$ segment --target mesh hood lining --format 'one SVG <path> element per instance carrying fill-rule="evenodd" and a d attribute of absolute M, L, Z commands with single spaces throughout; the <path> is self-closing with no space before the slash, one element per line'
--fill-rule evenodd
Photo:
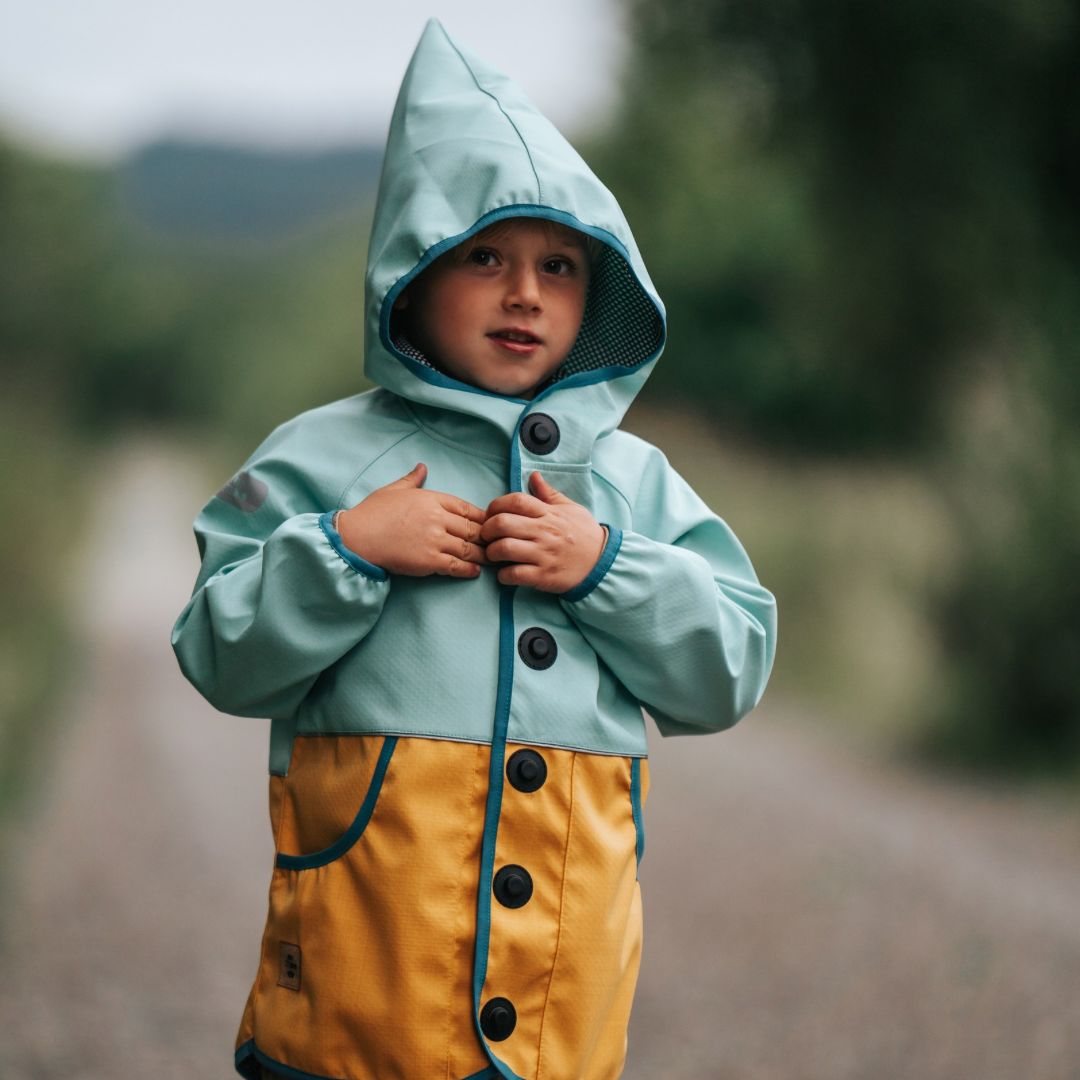
<path fill-rule="evenodd" d="M 637 280 L 626 259 L 605 241 L 602 255 L 592 269 L 581 330 L 567 358 L 552 377 L 536 389 L 541 391 L 573 375 L 611 367 L 636 368 L 658 353 L 664 338 L 663 319 L 651 299 Z M 392 332 L 387 336 L 394 350 L 433 371 L 440 370 L 400 332 Z M 400 290 L 394 288 L 384 301 L 384 308 Z"/>

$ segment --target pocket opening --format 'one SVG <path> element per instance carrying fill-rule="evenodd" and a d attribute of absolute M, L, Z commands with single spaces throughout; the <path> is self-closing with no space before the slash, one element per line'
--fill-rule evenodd
<path fill-rule="evenodd" d="M 323 866 L 340 858 L 351 849 L 363 833 L 374 811 L 388 767 L 398 741 L 398 736 L 388 736 L 384 739 L 372 778 L 362 804 L 349 827 L 334 843 L 323 849 L 306 855 L 292 855 L 280 853 L 276 856 L 275 865 L 278 869 L 305 870 Z"/>

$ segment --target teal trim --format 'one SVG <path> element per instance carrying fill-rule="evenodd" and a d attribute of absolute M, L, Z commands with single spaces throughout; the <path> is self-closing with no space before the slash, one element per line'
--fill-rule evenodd
<path fill-rule="evenodd" d="M 403 290 L 438 257 L 494 222 L 510 217 L 536 217 L 557 222 L 599 239 L 614 249 L 625 261 L 639 287 L 656 309 L 663 328 L 659 348 L 635 367 L 614 365 L 593 371 L 580 372 L 554 384 L 530 402 L 516 398 L 506 399 L 519 402 L 527 407 L 556 389 L 585 385 L 634 373 L 661 354 L 666 340 L 666 319 L 649 290 L 642 284 L 628 250 L 618 238 L 606 230 L 585 224 L 572 214 L 539 204 L 516 204 L 497 209 L 484 215 L 471 227 L 430 247 L 412 270 L 397 281 L 386 294 L 380 312 L 379 336 L 384 348 L 407 367 L 414 375 L 433 385 L 494 397 L 505 397 L 454 379 L 407 356 L 395 348 L 390 337 L 390 319 L 394 303 Z"/>
<path fill-rule="evenodd" d="M 384 740 L 368 790 L 359 810 L 351 825 L 335 843 L 320 851 L 306 855 L 296 855 L 278 854 L 275 861 L 275 867 L 292 870 L 306 870 L 325 865 L 340 858 L 357 842 L 367 825 L 375 808 L 388 767 L 398 741 L 396 736 L 387 736 Z"/>
<path fill-rule="evenodd" d="M 294 715 L 286 718 L 272 718 L 270 728 L 269 771 L 271 775 L 286 776 L 290 766 L 297 719 Z"/>
<path fill-rule="evenodd" d="M 519 417 L 511 439 L 509 485 L 509 492 L 515 492 L 522 490 L 521 483 L 520 436 L 521 425 L 529 412 L 530 403 L 526 403 L 526 407 Z"/>
<path fill-rule="evenodd" d="M 645 845 L 645 838 L 642 805 L 641 780 L 640 774 L 641 766 L 641 758 L 631 758 L 631 776 L 630 795 L 632 812 L 636 833 L 636 855 L 638 868 L 643 857 Z"/>
<path fill-rule="evenodd" d="M 521 1080 L 491 1049 L 480 1027 L 481 997 L 486 976 L 491 924 L 491 901 L 496 842 L 504 783 L 505 748 L 509 721 L 516 650 L 513 608 L 516 586 L 500 586 L 500 619 L 499 674 L 489 770 L 489 782 L 482 846 L 473 982 L 474 1018 L 477 1033 L 493 1065 L 505 1080 Z"/>
<path fill-rule="evenodd" d="M 572 589 L 559 595 L 559 599 L 570 602 L 577 602 L 588 596 L 601 582 L 614 562 L 622 543 L 622 530 L 601 522 L 608 531 L 606 543 L 597 562 L 585 579 Z"/>
<path fill-rule="evenodd" d="M 255 1040 L 251 1038 L 235 1051 L 234 1060 L 236 1071 L 247 1080 L 260 1080 L 260 1073 L 255 1067 L 255 1063 L 290 1080 L 338 1080 L 327 1076 L 297 1069 L 270 1058 L 257 1047 Z M 462 1079 L 465 1080 L 497 1080 L 498 1074 L 494 1067 L 489 1067 Z"/>
<path fill-rule="evenodd" d="M 234 1054 L 234 1069 L 246 1080 L 261 1080 L 261 1069 L 255 1056 L 256 1052 L 254 1039 L 247 1041 L 237 1048 Z"/>
<path fill-rule="evenodd" d="M 388 575 L 385 570 L 367 561 L 347 548 L 344 544 L 340 535 L 333 525 L 334 512 L 327 512 L 320 516 L 319 525 L 334 550 L 351 569 L 375 581 L 384 582 L 388 580 Z"/>

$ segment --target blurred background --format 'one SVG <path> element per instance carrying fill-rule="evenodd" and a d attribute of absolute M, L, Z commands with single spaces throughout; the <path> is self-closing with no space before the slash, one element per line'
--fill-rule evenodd
<path fill-rule="evenodd" d="M 760 712 L 728 736 L 652 745 L 654 780 L 644 881 L 647 943 L 627 1078 L 1080 1077 L 1080 0 L 548 0 L 542 12 L 489 1 L 195 0 L 181 6 L 42 0 L 0 11 L 0 881 L 0 1076 L 24 1077 L 228 1076 L 231 1039 L 255 965 L 271 857 L 264 815 L 265 725 L 215 716 L 176 673 L 166 639 L 197 569 L 191 518 L 273 426 L 305 409 L 361 390 L 364 254 L 387 124 L 399 80 L 430 14 L 523 84 L 620 199 L 670 315 L 670 344 L 625 425 L 654 442 L 739 534 L 782 612 L 777 670 Z"/>

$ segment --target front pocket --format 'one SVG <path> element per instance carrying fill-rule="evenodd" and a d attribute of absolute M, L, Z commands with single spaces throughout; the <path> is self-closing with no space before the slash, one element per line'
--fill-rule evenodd
<path fill-rule="evenodd" d="M 351 849 L 363 833 L 373 813 L 392 757 L 398 741 L 397 736 L 385 736 L 363 800 L 349 826 L 328 846 L 307 854 L 288 854 L 280 852 L 276 855 L 275 867 L 290 870 L 307 870 L 326 865 L 340 858 Z M 286 782 L 293 790 L 286 790 L 285 799 L 296 818 L 296 789 L 311 784 L 318 788 L 320 781 L 319 775 L 308 776 L 303 764 L 295 761 Z M 282 845 L 286 842 L 285 837 L 300 831 L 295 827 L 282 831 Z M 310 769 L 317 769 L 319 764 L 313 762 Z M 342 738 L 357 738 L 356 735 Z"/>

